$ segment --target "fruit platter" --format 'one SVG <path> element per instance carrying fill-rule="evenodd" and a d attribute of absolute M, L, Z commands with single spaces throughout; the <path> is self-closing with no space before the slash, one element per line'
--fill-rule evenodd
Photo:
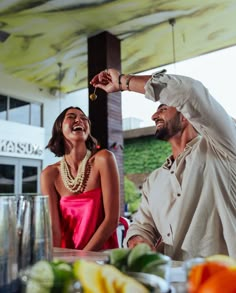
<path fill-rule="evenodd" d="M 51 293 L 55 292 L 70 293 L 111 293 L 121 292 L 126 293 L 147 293 L 151 292 L 160 293 L 167 293 L 171 292 L 169 284 L 169 274 L 171 263 L 171 259 L 165 255 L 154 252 L 145 244 L 140 244 L 132 249 L 119 248 L 102 252 L 108 256 L 107 261 L 103 263 L 87 260 L 82 258 L 76 259 L 72 262 L 66 262 L 65 260 L 54 258 L 53 261 L 40 260 L 31 267 L 21 273 L 22 287 L 22 292 L 27 293 Z"/>
<path fill-rule="evenodd" d="M 190 259 L 181 263 L 181 268 L 184 273 L 186 278 L 184 282 L 180 284 L 180 292 L 173 284 L 171 280 L 171 270 L 174 262 L 168 256 L 152 251 L 147 245 L 142 243 L 132 249 L 122 248 L 118 248 L 103 252 L 99 259 L 104 259 L 104 261 L 92 261 L 82 257 L 74 258 L 73 261 L 68 261 L 55 257 L 52 261 L 40 260 L 31 267 L 21 272 L 22 288 L 21 292 L 26 293 L 51 293 L 55 292 L 68 293 L 175 293 L 182 292 L 187 293 L 227 293 L 236 292 L 236 261 L 228 256 L 224 255 L 215 255 L 204 258 L 196 258 Z M 102 257 L 103 253 L 106 257 Z"/>

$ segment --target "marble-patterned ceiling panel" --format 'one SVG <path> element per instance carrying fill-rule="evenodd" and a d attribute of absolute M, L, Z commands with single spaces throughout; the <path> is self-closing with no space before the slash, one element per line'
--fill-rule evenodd
<path fill-rule="evenodd" d="M 2 32 L 3 39 L 0 43 L 0 70 L 7 74 L 20 78 L 50 89 L 60 88 L 64 93 L 87 87 L 87 38 L 107 30 L 121 40 L 122 68 L 124 72 L 135 73 L 171 63 L 177 61 L 183 60 L 236 44 L 236 0 L 217 1 L 207 0 L 203 1 L 197 0 L 113 0 L 102 1 L 96 0 L 69 0 L 65 1 L 57 0 L 48 1 L 14 0 L 2 0 L 0 4 L 0 41 Z M 170 18 L 177 20 L 173 26 L 169 22 Z M 9 37 L 5 39 L 3 33 L 8 33 Z M 175 48 L 173 52 L 173 39 Z"/>

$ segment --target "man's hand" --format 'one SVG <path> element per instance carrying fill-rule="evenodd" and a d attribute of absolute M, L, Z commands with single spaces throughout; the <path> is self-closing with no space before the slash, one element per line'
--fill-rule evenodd
<path fill-rule="evenodd" d="M 90 84 L 96 88 L 99 88 L 109 93 L 120 91 L 119 80 L 119 78 L 120 72 L 115 69 L 107 69 L 103 71 L 102 71 L 93 77 L 91 81 L 90 80 Z"/>
<path fill-rule="evenodd" d="M 153 244 L 152 244 L 141 236 L 137 235 L 132 237 L 128 240 L 127 244 L 128 248 L 132 248 L 131 249 L 135 247 L 137 244 L 141 243 L 145 243 L 149 245 L 153 251 L 157 251 L 156 250 Z"/>

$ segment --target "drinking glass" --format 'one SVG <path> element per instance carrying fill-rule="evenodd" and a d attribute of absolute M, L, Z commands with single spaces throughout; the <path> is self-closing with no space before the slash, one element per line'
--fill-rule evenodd
<path fill-rule="evenodd" d="M 53 252 L 52 237 L 51 220 L 49 208 L 49 203 L 48 196 L 37 194 L 23 194 L 17 196 L 17 220 L 18 242 L 19 251 L 18 258 L 19 269 L 21 270 L 33 265 L 35 263 L 40 260 L 52 260 Z"/>
<path fill-rule="evenodd" d="M 0 293 L 11 292 L 17 292 L 18 288 L 18 269 L 17 258 L 18 252 L 17 243 L 16 220 L 16 199 L 14 196 L 0 195 Z"/>
<path fill-rule="evenodd" d="M 185 270 L 186 275 L 186 279 L 187 279 L 190 271 L 194 266 L 205 262 L 205 259 L 201 257 L 195 257 L 197 258 L 192 258 L 185 261 L 184 260 L 183 266 Z"/>

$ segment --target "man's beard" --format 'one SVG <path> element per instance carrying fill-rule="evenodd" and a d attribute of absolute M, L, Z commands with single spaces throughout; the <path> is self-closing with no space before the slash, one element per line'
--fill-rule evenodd
<path fill-rule="evenodd" d="M 182 126 L 180 118 L 180 112 L 177 112 L 175 116 L 166 123 L 165 124 L 164 126 L 159 129 L 156 130 L 155 137 L 158 139 L 162 140 L 167 141 L 172 137 L 182 130 Z"/>

